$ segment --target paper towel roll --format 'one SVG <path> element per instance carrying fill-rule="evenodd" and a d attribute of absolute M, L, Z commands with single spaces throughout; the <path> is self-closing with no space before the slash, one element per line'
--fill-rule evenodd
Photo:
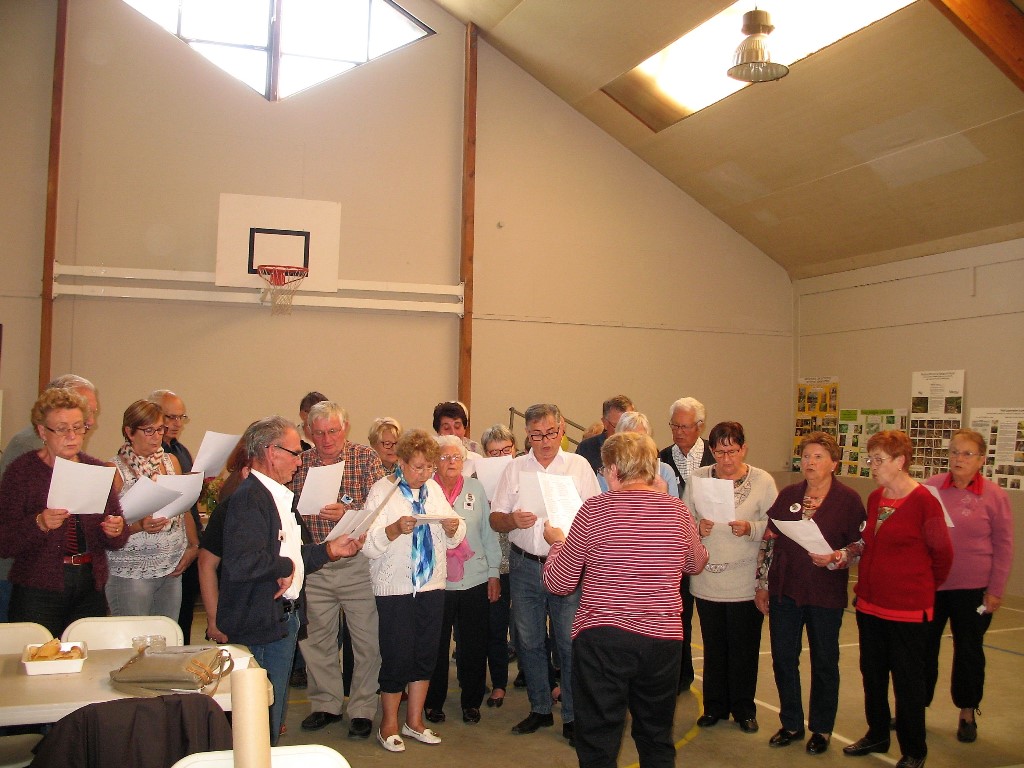
<path fill-rule="evenodd" d="M 234 764 L 237 768 L 270 768 L 271 764 L 268 677 L 265 669 L 258 667 L 237 669 L 231 673 L 231 693 Z"/>

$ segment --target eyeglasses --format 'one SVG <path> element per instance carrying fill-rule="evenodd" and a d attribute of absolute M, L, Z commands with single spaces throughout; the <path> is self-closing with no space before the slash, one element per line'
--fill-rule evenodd
<path fill-rule="evenodd" d="M 868 456 L 865 460 L 866 466 L 881 466 L 887 461 L 893 460 L 893 457 L 881 455 L 875 456 Z"/>
<path fill-rule="evenodd" d="M 528 433 L 528 439 L 534 443 L 540 443 L 544 441 L 557 441 L 560 437 L 560 429 L 553 429 L 543 433 Z"/>
<path fill-rule="evenodd" d="M 727 450 L 713 450 L 712 453 L 716 459 L 730 458 L 730 459 L 738 455 L 741 451 L 741 449 L 729 449 Z"/>
<path fill-rule="evenodd" d="M 607 478 L 609 474 L 613 467 L 603 465 L 598 469 L 598 474 L 605 478 Z"/>
<path fill-rule="evenodd" d="M 397 445 L 397 441 L 388 441 L 380 440 L 379 445 L 383 448 L 388 450 L 392 449 Z"/>
<path fill-rule="evenodd" d="M 50 432 L 58 435 L 63 438 L 66 438 L 73 434 L 76 435 L 85 435 L 90 429 L 89 425 L 83 424 L 79 424 L 68 427 L 52 428 L 44 424 L 44 428 Z"/>
<path fill-rule="evenodd" d="M 513 455 L 514 451 L 514 445 L 509 445 L 499 449 L 492 449 L 487 451 L 487 455 L 490 457 L 498 457 L 508 455 L 508 456 Z"/>
<path fill-rule="evenodd" d="M 333 438 L 339 435 L 343 434 L 344 430 L 337 428 L 332 428 L 327 430 L 312 430 L 311 435 L 315 438 L 321 439 L 328 436 Z"/>
<path fill-rule="evenodd" d="M 406 465 L 409 472 L 412 472 L 424 474 L 428 474 L 434 472 L 436 468 L 433 464 L 427 464 L 420 467 L 416 467 L 412 465 Z"/>
<path fill-rule="evenodd" d="M 700 428 L 704 424 L 703 420 L 699 420 L 689 425 L 683 424 L 679 424 L 670 421 L 669 426 L 672 431 L 689 431 Z"/>
<path fill-rule="evenodd" d="M 168 428 L 164 425 L 159 427 L 139 427 L 134 430 L 137 432 L 142 432 L 147 437 L 151 437 L 156 434 L 165 435 Z"/>
<path fill-rule="evenodd" d="M 444 463 L 454 463 L 464 461 L 463 457 L 459 454 L 453 455 L 443 455 L 439 456 L 439 462 Z"/>
<path fill-rule="evenodd" d="M 958 458 L 962 457 L 967 458 L 972 458 L 982 455 L 978 452 L 966 451 L 960 451 L 951 449 L 947 452 L 950 458 Z"/>
<path fill-rule="evenodd" d="M 272 447 L 277 448 L 284 451 L 292 456 L 297 458 L 301 455 L 302 451 L 301 449 L 297 450 L 292 450 L 278 444 L 273 444 Z"/>
<path fill-rule="evenodd" d="M 164 413 L 164 419 L 168 421 L 179 422 L 183 424 L 188 422 L 191 418 L 185 414 L 177 415 Z"/>

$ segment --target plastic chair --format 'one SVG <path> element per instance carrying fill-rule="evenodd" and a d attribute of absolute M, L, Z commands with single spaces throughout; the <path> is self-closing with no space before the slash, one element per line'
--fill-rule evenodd
<path fill-rule="evenodd" d="M 35 756 L 32 750 L 42 737 L 40 734 L 23 734 L 19 735 L 9 735 L 0 737 L 0 768 L 23 768 L 31 763 Z"/>
<path fill-rule="evenodd" d="M 0 623 L 0 653 L 7 654 L 22 653 L 27 644 L 44 643 L 52 639 L 52 635 L 47 628 L 37 623 L 30 622 Z"/>
<path fill-rule="evenodd" d="M 290 745 L 270 748 L 272 768 L 350 768 L 350 764 L 339 752 L 322 745 Z M 197 753 L 183 757 L 170 768 L 233 768 L 234 764 L 233 750 Z"/>
<path fill-rule="evenodd" d="M 133 637 L 150 634 L 157 634 L 165 636 L 168 646 L 182 646 L 184 642 L 182 630 L 174 620 L 164 616 L 117 616 L 115 617 L 88 617 L 77 620 L 68 626 L 62 635 L 62 641 L 84 641 L 89 649 L 94 650 L 122 648 L 131 648 Z"/>

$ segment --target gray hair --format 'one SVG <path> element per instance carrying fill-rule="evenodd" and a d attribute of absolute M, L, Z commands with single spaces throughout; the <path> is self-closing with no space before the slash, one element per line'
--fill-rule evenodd
<path fill-rule="evenodd" d="M 368 441 L 370 445 L 374 447 L 380 444 L 382 436 L 386 430 L 394 430 L 396 442 L 402 432 L 400 423 L 395 419 L 391 417 L 377 417 L 371 424 L 368 434 Z"/>
<path fill-rule="evenodd" d="M 670 406 L 669 418 L 672 419 L 676 410 L 688 410 L 693 412 L 695 416 L 695 421 L 706 422 L 706 411 L 705 407 L 702 403 L 691 397 L 685 397 L 677 400 Z"/>
<path fill-rule="evenodd" d="M 455 435 L 438 435 L 434 438 L 441 449 L 451 446 L 457 447 L 464 461 L 467 457 L 467 449 L 459 436 Z"/>
<path fill-rule="evenodd" d="M 295 430 L 294 425 L 284 417 L 275 415 L 263 418 L 251 424 L 246 430 L 242 437 L 246 453 L 250 460 L 263 457 L 267 448 L 279 440 L 289 430 Z"/>
<path fill-rule="evenodd" d="M 95 393 L 97 391 L 95 386 L 88 380 L 83 377 L 73 374 L 65 374 L 54 379 L 47 385 L 46 389 L 87 389 Z"/>
<path fill-rule="evenodd" d="M 349 424 L 349 419 L 348 414 L 344 407 L 335 402 L 326 400 L 314 404 L 310 409 L 307 418 L 307 424 L 311 427 L 314 422 L 320 420 L 328 420 L 336 416 L 342 424 Z"/>
<path fill-rule="evenodd" d="M 651 429 L 649 420 L 644 413 L 633 411 L 628 411 L 623 413 L 618 422 L 615 431 L 616 433 L 629 432 L 642 432 L 651 436 Z"/>
<path fill-rule="evenodd" d="M 531 424 L 539 421 L 547 417 L 551 417 L 559 424 L 561 424 L 562 416 L 557 405 L 549 403 L 533 404 L 526 409 L 524 416 L 527 427 Z"/>
<path fill-rule="evenodd" d="M 483 432 L 480 440 L 480 444 L 485 452 L 488 450 L 488 445 L 493 442 L 508 441 L 512 443 L 513 448 L 517 447 L 517 442 L 514 434 L 509 428 L 502 424 L 495 424 Z"/>
<path fill-rule="evenodd" d="M 178 397 L 172 390 L 166 389 L 156 389 L 149 394 L 147 398 L 149 401 L 157 404 L 161 404 L 164 398 L 169 396 Z"/>

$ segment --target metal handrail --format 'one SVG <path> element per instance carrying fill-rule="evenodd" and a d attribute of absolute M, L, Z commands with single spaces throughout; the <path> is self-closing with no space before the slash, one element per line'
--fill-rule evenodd
<path fill-rule="evenodd" d="M 565 438 L 568 442 L 574 445 L 579 445 L 582 439 L 582 433 L 587 429 L 584 426 L 563 416 L 564 423 L 580 431 L 580 439 L 576 439 L 566 433 Z M 515 416 L 525 419 L 525 413 L 517 409 L 513 406 L 509 406 L 509 429 L 514 431 Z"/>

